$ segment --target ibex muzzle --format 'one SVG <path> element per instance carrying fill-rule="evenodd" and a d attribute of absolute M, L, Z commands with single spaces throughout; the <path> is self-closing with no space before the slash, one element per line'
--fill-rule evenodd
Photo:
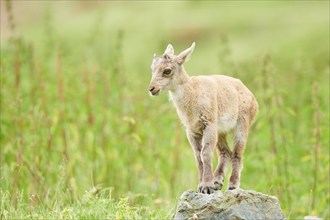
<path fill-rule="evenodd" d="M 157 85 L 155 87 L 154 84 L 150 84 L 149 89 L 150 95 L 154 96 L 159 95 L 160 91 L 160 87 L 159 89 Z"/>

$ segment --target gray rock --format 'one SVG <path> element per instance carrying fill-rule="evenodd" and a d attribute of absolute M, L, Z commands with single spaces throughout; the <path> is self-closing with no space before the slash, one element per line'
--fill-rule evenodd
<path fill-rule="evenodd" d="M 218 191 L 213 194 L 206 194 L 198 193 L 192 190 L 188 190 L 182 194 L 175 213 L 172 219 L 178 220 L 187 219 L 191 220 L 204 219 L 218 220 L 222 219 L 239 220 L 270 219 L 268 220 L 281 219 L 285 219 L 280 207 L 278 199 L 275 197 L 249 190 L 235 189 L 236 190 Z"/>

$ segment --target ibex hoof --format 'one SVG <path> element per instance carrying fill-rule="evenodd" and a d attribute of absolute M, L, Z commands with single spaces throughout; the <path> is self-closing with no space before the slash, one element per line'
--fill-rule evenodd
<path fill-rule="evenodd" d="M 214 185 L 216 190 L 221 190 L 223 186 L 223 183 L 220 182 L 216 180 L 215 182 L 214 180 Z"/>
<path fill-rule="evenodd" d="M 239 187 L 234 186 L 230 186 L 229 185 L 228 190 L 233 190 Z"/>
<path fill-rule="evenodd" d="M 213 183 L 211 182 L 204 182 L 206 183 L 201 183 L 198 188 L 198 191 L 201 193 L 206 194 L 210 194 L 214 193 L 217 189 Z"/>

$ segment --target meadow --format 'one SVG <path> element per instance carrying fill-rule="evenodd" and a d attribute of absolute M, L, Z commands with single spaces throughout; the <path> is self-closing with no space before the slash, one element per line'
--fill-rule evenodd
<path fill-rule="evenodd" d="M 250 133 L 244 159 L 241 188 L 254 190 L 278 197 L 286 219 L 301 219 L 307 215 L 315 215 L 326 219 L 330 219 L 329 137 L 329 1 L 218 1 L 154 1 L 58 1 L 1 1 L 1 118 L 0 144 L 1 148 L 1 219 L 169 219 L 172 215 L 177 201 L 184 190 L 197 188 L 197 170 L 192 151 L 185 136 L 185 132 L 166 94 L 156 97 L 149 97 L 148 87 L 151 76 L 150 66 L 154 52 L 161 55 L 170 42 L 178 53 L 196 42 L 196 48 L 185 68 L 190 75 L 222 74 L 240 78 L 255 95 L 259 103 L 260 110 Z"/>

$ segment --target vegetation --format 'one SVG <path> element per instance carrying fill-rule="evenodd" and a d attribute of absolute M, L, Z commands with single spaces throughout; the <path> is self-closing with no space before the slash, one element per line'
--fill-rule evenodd
<path fill-rule="evenodd" d="M 240 78 L 255 93 L 261 109 L 251 131 L 245 155 L 241 187 L 277 196 L 287 219 L 301 218 L 306 215 L 315 215 L 330 219 L 329 206 L 329 34 L 329 1 L 279 2 L 213 2 L 102 2 L 94 3 L 85 1 L 35 2 L 1 1 L 1 20 L 5 20 L 1 27 L 1 219 L 38 219 L 42 218 L 81 219 L 101 218 L 118 219 L 163 219 L 170 218 L 178 198 L 184 190 L 197 187 L 197 170 L 193 155 L 173 106 L 165 95 L 155 98 L 149 97 L 148 92 L 152 56 L 163 52 L 169 42 L 181 50 L 196 42 L 196 47 L 190 62 L 185 65 L 190 75 L 220 73 Z"/>

